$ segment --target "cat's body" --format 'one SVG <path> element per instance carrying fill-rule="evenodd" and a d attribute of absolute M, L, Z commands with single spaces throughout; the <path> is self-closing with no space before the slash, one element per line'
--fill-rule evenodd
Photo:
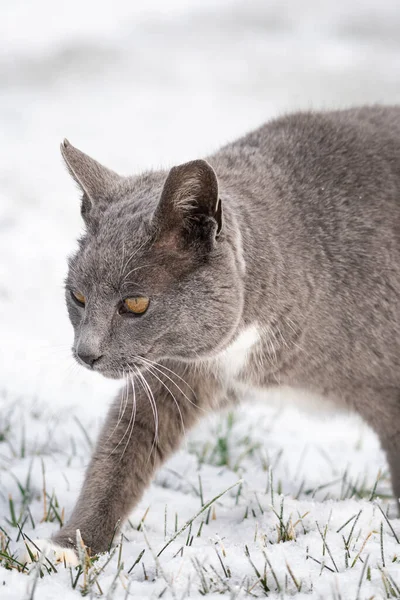
<path fill-rule="evenodd" d="M 81 496 L 68 524 L 54 538 L 62 547 L 75 544 L 75 529 L 80 529 L 84 542 L 95 552 L 106 550 L 118 525 L 137 502 L 158 465 L 178 447 L 183 433 L 206 412 L 245 398 L 248 390 L 284 386 L 307 390 L 354 409 L 375 429 L 388 456 L 396 498 L 400 491 L 400 108 L 377 107 L 337 112 L 296 114 L 275 120 L 206 159 L 210 164 L 198 160 L 165 172 L 150 173 L 125 179 L 106 169 L 65 142 L 61 149 L 69 170 L 84 192 L 82 210 L 88 231 L 71 263 L 67 284 L 67 301 L 75 332 L 74 352 L 80 360 L 107 376 L 128 376 L 128 384 L 110 411 L 86 477 Z M 144 314 L 132 314 L 122 302 L 128 297 L 143 302 L 143 295 L 147 302 Z"/>

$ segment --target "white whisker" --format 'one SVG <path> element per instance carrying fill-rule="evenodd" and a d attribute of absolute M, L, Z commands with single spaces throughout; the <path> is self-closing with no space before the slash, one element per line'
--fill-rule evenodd
<path fill-rule="evenodd" d="M 132 424 L 130 428 L 130 432 L 126 443 L 124 449 L 120 458 L 120 462 L 121 461 L 130 442 L 132 435 L 136 418 L 137 407 L 136 400 L 136 396 L 134 378 L 131 374 L 130 379 L 130 380 L 132 388 L 133 399 L 132 397 L 133 405 L 133 417 Z"/>
<path fill-rule="evenodd" d="M 133 398 L 132 403 L 132 410 L 131 414 L 130 419 L 123 435 L 116 446 L 115 447 L 109 455 L 108 458 L 111 457 L 121 444 L 130 430 L 132 420 L 134 419 L 134 415 L 136 415 L 136 403 L 135 398 Z M 123 454 L 120 459 L 121 460 Z M 128 394 L 127 397 L 128 399 Z"/>
<path fill-rule="evenodd" d="M 121 270 L 121 277 L 123 273 L 128 266 L 131 261 L 143 247 L 147 241 L 146 238 L 139 247 L 135 249 L 125 263 L 123 263 L 123 267 Z M 126 276 L 123 278 L 126 279 Z"/>
<path fill-rule="evenodd" d="M 187 439 L 182 412 L 178 402 L 175 396 L 168 386 L 161 379 L 154 371 L 154 367 L 148 367 L 150 373 L 162 384 L 172 397 L 175 403 L 179 413 L 181 422 L 183 435 L 185 440 L 185 444 L 187 447 Z"/>
<path fill-rule="evenodd" d="M 128 385 L 128 381 L 126 381 L 123 390 L 122 390 L 118 417 L 117 422 L 113 430 L 110 434 L 107 439 L 107 441 L 109 441 L 111 437 L 112 437 L 119 425 L 125 413 L 128 404 L 129 390 Z M 123 369 L 123 374 L 124 380 L 127 375 Z"/>
<path fill-rule="evenodd" d="M 154 361 L 150 361 L 149 359 L 145 359 L 142 357 L 138 357 L 142 362 L 149 364 L 160 373 L 166 377 L 170 381 L 174 384 L 191 405 L 193 405 L 195 408 L 207 413 L 207 411 L 198 405 L 193 402 L 183 391 L 179 385 L 170 377 L 159 368 L 165 369 L 170 372 L 181 380 L 188 386 L 196 397 L 196 395 L 194 391 L 186 381 L 182 379 L 179 375 L 170 369 L 161 364 Z"/>
<path fill-rule="evenodd" d="M 132 269 L 126 274 L 122 283 L 121 286 L 122 288 L 125 284 L 126 280 L 129 276 L 132 273 L 142 268 L 144 268 L 152 265 L 148 264 L 143 264 L 145 265 L 140 265 Z"/>
<path fill-rule="evenodd" d="M 137 372 L 143 388 L 148 398 L 153 414 L 155 430 L 153 441 L 149 454 L 148 461 L 149 462 L 152 453 L 156 443 L 156 440 L 158 440 L 158 416 L 157 407 L 154 398 L 154 396 L 148 383 L 144 376 L 136 366 Z"/>

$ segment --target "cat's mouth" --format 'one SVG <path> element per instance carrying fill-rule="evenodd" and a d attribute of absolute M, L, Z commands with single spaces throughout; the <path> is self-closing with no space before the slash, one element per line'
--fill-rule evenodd
<path fill-rule="evenodd" d="M 72 348 L 73 355 L 78 364 L 90 371 L 98 373 L 108 379 L 121 380 L 128 380 L 141 375 L 142 373 L 152 369 L 158 369 L 158 363 L 139 355 L 135 357 L 124 364 L 114 365 L 108 357 L 103 355 L 89 360 L 89 357 L 83 357 L 76 352 L 75 348 Z"/>
<path fill-rule="evenodd" d="M 121 380 L 128 380 L 136 377 L 150 368 L 150 364 L 149 364 L 143 360 L 138 359 L 133 361 L 128 365 L 116 368 L 101 362 L 100 360 L 98 364 L 95 363 L 92 368 L 88 369 L 100 374 L 108 379 Z"/>
<path fill-rule="evenodd" d="M 90 358 L 78 354 L 74 348 L 72 348 L 72 352 L 73 356 L 79 365 L 90 371 L 99 373 L 105 377 L 111 379 L 122 379 L 124 374 L 118 369 L 114 368 L 106 363 L 104 355 L 99 357 L 88 359 Z"/>

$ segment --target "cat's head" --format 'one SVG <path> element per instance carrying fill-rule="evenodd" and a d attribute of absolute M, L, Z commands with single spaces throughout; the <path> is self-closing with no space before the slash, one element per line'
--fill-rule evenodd
<path fill-rule="evenodd" d="M 203 160 L 194 161 L 172 168 L 169 174 L 161 172 L 148 173 L 137 177 L 123 177 L 106 168 L 64 141 L 61 151 L 69 171 L 83 194 L 81 209 L 87 232 L 79 241 L 79 249 L 70 259 L 66 287 L 66 302 L 75 333 L 73 352 L 79 362 L 109 377 L 121 377 L 144 367 L 148 362 L 168 358 L 193 361 L 214 356 L 228 345 L 234 335 L 243 311 L 243 296 L 229 223 L 223 220 L 217 178 L 211 166 Z"/>

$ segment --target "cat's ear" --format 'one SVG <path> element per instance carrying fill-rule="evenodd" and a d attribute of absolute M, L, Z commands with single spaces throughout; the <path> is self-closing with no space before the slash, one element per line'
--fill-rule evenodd
<path fill-rule="evenodd" d="M 161 233 L 180 235 L 190 241 L 203 240 L 209 243 L 215 240 L 220 233 L 222 226 L 222 208 L 218 190 L 218 180 L 213 168 L 204 160 L 194 160 L 171 169 L 166 179 L 158 206 L 155 213 L 155 221 Z"/>
<path fill-rule="evenodd" d="M 81 212 L 85 220 L 89 215 L 91 208 L 103 200 L 107 200 L 122 177 L 113 171 L 105 167 L 90 157 L 73 146 L 65 138 L 60 147 L 62 156 L 70 174 L 83 193 Z"/>

